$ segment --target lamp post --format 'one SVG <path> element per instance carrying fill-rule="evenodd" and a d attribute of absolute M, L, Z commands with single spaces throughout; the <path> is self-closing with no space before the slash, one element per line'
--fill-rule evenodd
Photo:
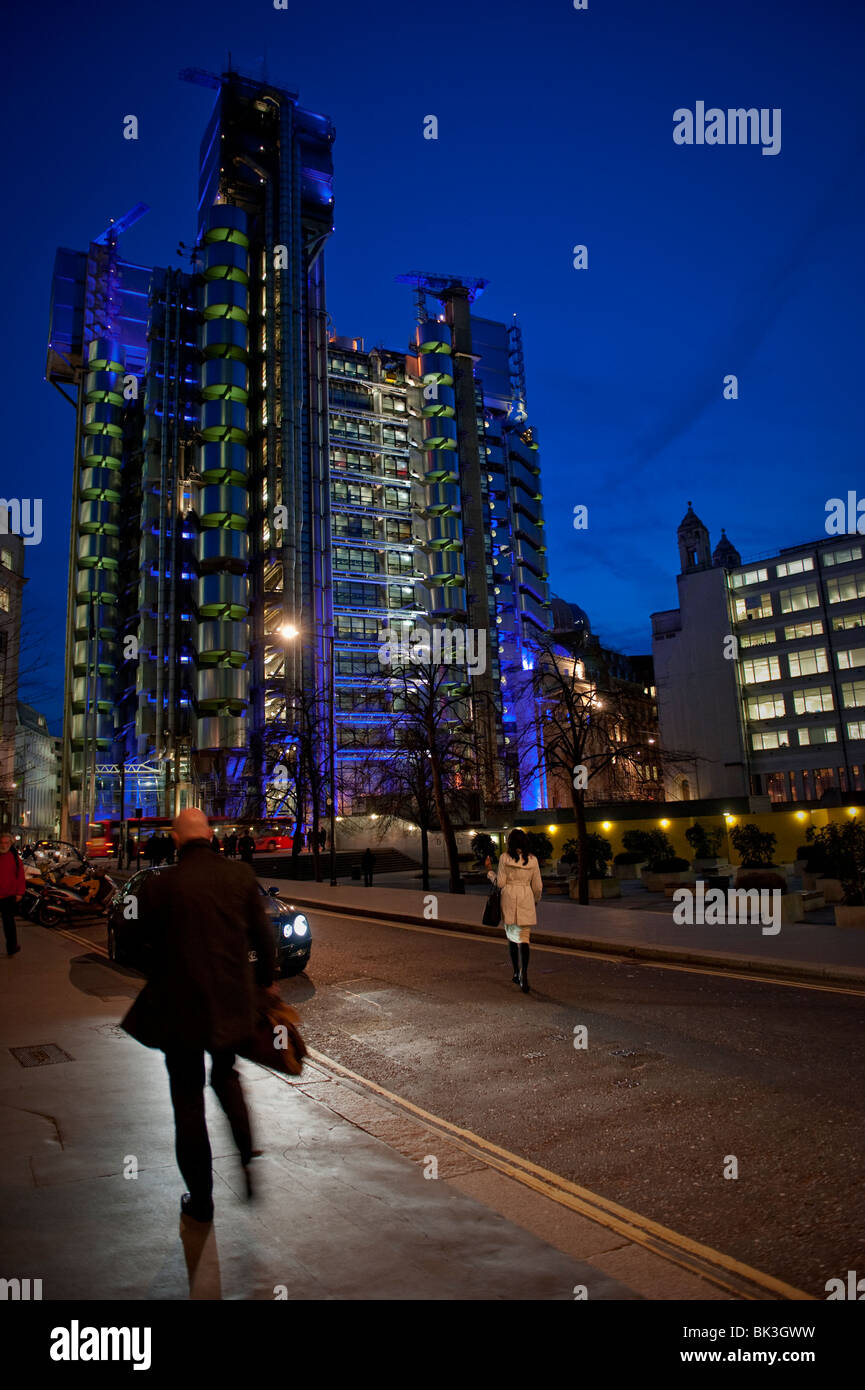
<path fill-rule="evenodd" d="M 330 631 L 322 634 L 328 644 L 328 711 L 329 795 L 327 799 L 329 818 L 330 850 L 329 860 L 330 868 L 330 886 L 337 886 L 335 855 L 336 786 L 335 771 L 335 633 L 332 625 Z M 300 635 L 300 630 L 290 623 L 286 623 L 279 630 L 282 637 L 287 641 L 296 640 Z"/>

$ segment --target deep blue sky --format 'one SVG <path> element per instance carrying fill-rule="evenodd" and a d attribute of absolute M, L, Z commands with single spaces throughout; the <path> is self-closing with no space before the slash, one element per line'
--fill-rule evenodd
<path fill-rule="evenodd" d="M 329 308 L 337 331 L 403 347 L 414 323 L 411 292 L 392 277 L 419 268 L 488 277 L 477 311 L 493 319 L 518 314 L 524 333 L 530 415 L 540 435 L 552 586 L 584 607 L 606 642 L 631 651 L 649 650 L 650 612 L 676 605 L 676 528 L 690 498 L 716 542 L 723 524 L 745 559 L 821 533 L 826 499 L 865 485 L 862 467 L 863 198 L 862 9 L 857 0 L 730 0 L 722 6 L 595 0 L 581 13 L 567 0 L 462 0 L 455 5 L 375 6 L 340 0 L 275 10 L 270 0 L 113 4 L 21 6 L 6 20 L 8 45 L 2 97 L 10 203 L 2 223 L 4 436 L 0 494 L 44 497 L 45 541 L 27 552 L 31 611 L 48 625 L 52 688 L 37 701 L 53 720 L 60 711 L 73 412 L 43 380 L 51 270 L 56 245 L 79 248 L 140 199 L 153 209 L 123 240 L 122 253 L 141 263 L 174 264 L 177 240 L 193 240 L 198 146 L 214 93 L 177 81 L 182 66 L 223 70 L 230 48 L 235 66 L 287 86 L 336 122 L 336 232 L 327 251 Z M 674 109 L 706 105 L 782 108 L 782 149 L 774 158 L 753 147 L 678 147 L 672 141 Z M 739 401 L 722 400 L 722 378 L 739 375 Z M 589 532 L 572 529 L 573 507 L 589 505 Z M 589 270 L 571 268 L 575 243 L 589 246 Z M 439 116 L 439 141 L 422 139 L 423 117 Z M 139 117 L 140 139 L 123 141 L 122 118 Z"/>

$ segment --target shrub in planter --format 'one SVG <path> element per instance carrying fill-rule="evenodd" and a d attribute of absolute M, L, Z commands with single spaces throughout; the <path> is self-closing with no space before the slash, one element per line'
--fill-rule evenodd
<path fill-rule="evenodd" d="M 528 852 L 535 855 L 541 868 L 552 856 L 554 847 L 552 841 L 543 833 L 531 831 L 526 831 L 528 842 Z"/>
<path fill-rule="evenodd" d="M 807 836 L 816 849 L 820 851 L 825 868 L 817 871 L 839 880 L 842 886 L 844 904 L 849 907 L 865 907 L 865 827 L 853 820 L 844 824 L 829 824 L 818 831 L 810 830 Z M 809 871 L 813 871 L 813 859 L 809 859 Z"/>
<path fill-rule="evenodd" d="M 719 828 L 709 829 L 697 822 L 685 831 L 685 839 L 691 847 L 697 859 L 712 859 L 719 856 L 723 838 L 723 831 Z"/>
<path fill-rule="evenodd" d="M 756 825 L 746 824 L 732 828 L 729 833 L 730 841 L 740 857 L 743 867 L 761 867 L 771 865 L 777 839 L 774 833 L 760 830 Z"/>
<path fill-rule="evenodd" d="M 598 833 L 588 833 L 586 842 L 588 865 L 588 878 L 593 879 L 606 878 L 608 873 L 607 865 L 612 857 L 612 847 L 609 841 Z M 579 843 L 577 839 L 570 839 L 564 846 L 561 858 L 572 865 L 574 874 L 579 873 Z"/>
<path fill-rule="evenodd" d="M 735 879 L 735 887 L 743 889 L 773 890 L 778 889 L 783 894 L 787 892 L 787 881 L 783 875 L 769 868 L 756 868 L 742 867 L 737 873 Z"/>
<path fill-rule="evenodd" d="M 640 830 L 630 830 L 623 835 L 623 843 L 626 850 L 637 853 L 647 862 L 650 871 L 656 871 L 657 864 L 664 860 L 674 857 L 675 853 L 673 844 L 663 830 L 644 831 Z"/>
<path fill-rule="evenodd" d="M 690 867 L 689 861 L 673 855 L 658 861 L 650 866 L 651 872 L 655 874 L 674 873 L 679 873 L 687 871 Z"/>
<path fill-rule="evenodd" d="M 474 863 L 479 867 L 483 866 L 488 855 L 494 864 L 498 856 L 496 846 L 492 838 L 488 833 L 483 832 L 476 835 L 473 840 L 471 849 Z"/>
<path fill-rule="evenodd" d="M 617 865 L 630 865 L 646 862 L 646 857 L 644 853 L 633 851 L 624 851 L 615 855 L 613 862 Z"/>

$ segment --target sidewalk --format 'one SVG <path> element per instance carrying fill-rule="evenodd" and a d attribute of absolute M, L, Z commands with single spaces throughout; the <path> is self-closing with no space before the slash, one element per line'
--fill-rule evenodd
<path fill-rule="evenodd" d="M 764 935 L 759 925 L 680 926 L 673 922 L 671 902 L 668 911 L 643 911 L 604 904 L 582 906 L 566 898 L 551 898 L 538 904 L 538 926 L 532 929 L 533 943 L 663 961 L 719 966 L 804 979 L 865 986 L 865 930 L 810 923 L 781 924 L 778 935 Z M 504 930 L 482 926 L 486 892 L 457 895 L 431 890 L 430 894 L 404 886 L 405 876 L 393 876 L 401 885 L 366 888 L 357 883 L 330 885 L 262 877 L 262 883 L 277 885 L 286 900 L 310 910 L 328 908 L 360 918 L 389 918 L 413 924 L 501 936 Z"/>
<path fill-rule="evenodd" d="M 206 1103 L 214 1153 L 216 1219 L 212 1227 L 193 1227 L 178 1238 L 181 1180 L 174 1161 L 172 1117 L 162 1054 L 142 1048 L 116 1027 L 142 982 L 66 936 L 21 923 L 22 953 L 0 961 L 0 1260 L 3 1277 L 41 1279 L 43 1300 L 272 1299 L 574 1300 L 576 1286 L 585 1286 L 589 1299 L 723 1299 L 734 1296 L 653 1250 L 527 1186 L 380 1099 L 318 1059 L 290 1083 L 253 1064 L 240 1063 L 262 1157 L 255 1162 L 256 1201 L 241 1201 L 242 1178 L 224 1119 L 209 1090 Z M 438 1179 L 424 1177 L 431 1156 L 438 1162 Z M 12 1050 L 35 1048 L 26 1067 Z"/>

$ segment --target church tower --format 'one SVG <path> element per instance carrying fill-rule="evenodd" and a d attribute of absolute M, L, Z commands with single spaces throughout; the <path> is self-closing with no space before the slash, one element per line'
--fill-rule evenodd
<path fill-rule="evenodd" d="M 712 566 L 709 532 L 702 522 L 695 514 L 689 501 L 688 510 L 677 530 L 681 569 L 682 574 L 690 573 Z"/>
<path fill-rule="evenodd" d="M 741 556 L 727 536 L 724 528 L 722 528 L 721 538 L 713 553 L 713 566 L 731 569 L 741 565 Z"/>

